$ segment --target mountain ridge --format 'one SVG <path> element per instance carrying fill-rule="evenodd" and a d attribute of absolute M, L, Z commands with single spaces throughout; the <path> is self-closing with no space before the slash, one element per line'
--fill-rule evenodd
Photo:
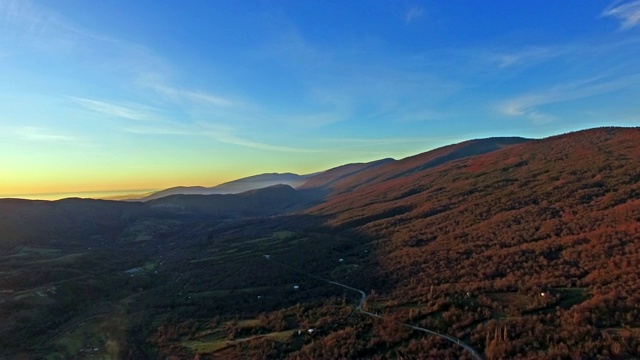
<path fill-rule="evenodd" d="M 457 337 L 487 358 L 551 359 L 594 355 L 604 358 L 632 358 L 640 356 L 640 313 L 637 306 L 640 296 L 640 128 L 596 128 L 534 140 L 478 140 L 456 144 L 396 161 L 341 166 L 318 177 L 308 188 L 277 185 L 236 194 L 174 195 L 140 203 L 81 199 L 50 201 L 0 199 L 0 315 L 6 320 L 0 330 L 0 356 L 30 358 L 57 352 L 69 359 L 86 355 L 86 348 L 63 345 L 67 342 L 92 344 L 91 349 L 107 349 L 103 329 L 122 329 L 108 343 L 118 343 L 117 358 L 181 357 L 246 358 L 257 357 L 322 358 L 326 349 L 340 349 L 344 358 L 426 354 L 432 358 L 462 358 L 460 348 L 400 328 L 399 322 Z M 359 306 L 381 318 L 353 316 L 354 307 Z M 363 291 L 365 297 L 334 285 L 332 281 Z M 297 329 L 315 329 L 314 333 L 298 334 Z"/>

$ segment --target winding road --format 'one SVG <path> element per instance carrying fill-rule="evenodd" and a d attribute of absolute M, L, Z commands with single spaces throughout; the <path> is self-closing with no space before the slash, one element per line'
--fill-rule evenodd
<path fill-rule="evenodd" d="M 366 300 L 367 296 L 365 292 L 347 285 L 326 279 L 294 268 L 278 261 L 276 261 L 270 258 L 266 258 L 266 260 L 278 264 L 291 270 L 319 280 L 327 283 L 360 293 L 361 297 L 357 306 L 356 311 L 371 317 L 382 318 L 381 315 L 369 312 L 364 309 L 364 304 Z M 436 331 L 416 326 L 398 321 L 395 321 L 400 325 L 432 335 L 440 337 L 448 341 L 461 347 L 471 355 L 471 357 L 477 360 L 483 360 L 482 356 L 472 347 L 459 339 L 449 335 L 440 333 Z"/>

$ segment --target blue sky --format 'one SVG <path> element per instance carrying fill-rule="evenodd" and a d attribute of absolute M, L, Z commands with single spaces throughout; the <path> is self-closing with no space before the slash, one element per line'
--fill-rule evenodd
<path fill-rule="evenodd" d="M 595 126 L 638 126 L 640 122 L 640 0 L 618 1 L 160 1 L 0 0 L 0 159 L 0 196 L 42 193 L 153 189 L 182 185 L 213 185 L 236 178 L 264 172 L 310 173 L 349 162 L 406 156 L 467 139 L 492 136 L 542 137 Z"/>

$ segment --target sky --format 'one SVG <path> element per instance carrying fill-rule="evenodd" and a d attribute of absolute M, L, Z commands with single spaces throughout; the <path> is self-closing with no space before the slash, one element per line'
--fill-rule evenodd
<path fill-rule="evenodd" d="M 425 1 L 187 0 L 58 0 L 54 1 L 0 0 L 0 197 L 50 198 L 55 194 L 79 194 L 157 190 L 174 186 L 209 186 L 255 174 L 270 172 L 312 173 L 350 162 L 363 162 L 389 157 L 400 158 L 469 139 L 496 136 L 542 137 L 599 126 L 640 126 L 640 0 L 622 1 L 565 0 L 515 1 Z"/>

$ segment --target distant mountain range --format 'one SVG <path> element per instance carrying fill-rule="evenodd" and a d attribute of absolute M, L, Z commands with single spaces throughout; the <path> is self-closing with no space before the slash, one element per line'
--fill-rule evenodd
<path fill-rule="evenodd" d="M 530 141 L 523 138 L 490 138 L 464 142 L 440 148 L 400 160 L 388 158 L 366 163 L 355 163 L 347 164 L 318 173 L 306 175 L 269 173 L 257 175 L 232 181 L 213 187 L 176 187 L 156 192 L 136 201 L 95 200 L 70 198 L 57 201 L 32 201 L 0 198 L 0 227 L 7 236 L 0 248 L 41 239 L 46 232 L 49 241 L 87 237 L 98 234 L 101 239 L 107 234 L 120 232 L 130 222 L 148 213 L 159 214 L 163 213 L 184 216 L 214 216 L 218 218 L 238 218 L 250 216 L 266 216 L 302 210 L 321 203 L 340 194 L 348 194 L 358 188 L 398 178 L 404 178 L 417 172 L 459 159 L 494 151 L 505 147 Z M 27 224 L 40 224 L 31 227 Z"/>
<path fill-rule="evenodd" d="M 138 196 L 124 196 L 107 200 L 125 200 L 148 201 L 174 195 L 209 195 L 236 194 L 252 190 L 266 188 L 276 185 L 287 185 L 293 188 L 311 189 L 318 188 L 331 188 L 347 190 L 351 186 L 357 186 L 353 184 L 349 185 L 343 180 L 348 177 L 353 181 L 355 175 L 363 172 L 369 175 L 362 175 L 355 181 L 363 183 L 385 179 L 389 176 L 401 176 L 405 174 L 397 171 L 405 168 L 405 173 L 428 168 L 460 158 L 477 155 L 496 150 L 502 147 L 529 141 L 529 139 L 514 137 L 505 137 L 503 138 L 493 138 L 469 141 L 445 147 L 398 161 L 388 158 L 366 163 L 353 163 L 344 165 L 314 174 L 302 175 L 290 173 L 269 173 L 256 175 L 231 181 L 212 187 L 190 186 L 182 186 L 165 189 L 142 197 Z M 384 166 L 384 170 L 376 171 L 372 170 Z M 396 175 L 385 175 L 385 173 L 391 173 Z"/>

